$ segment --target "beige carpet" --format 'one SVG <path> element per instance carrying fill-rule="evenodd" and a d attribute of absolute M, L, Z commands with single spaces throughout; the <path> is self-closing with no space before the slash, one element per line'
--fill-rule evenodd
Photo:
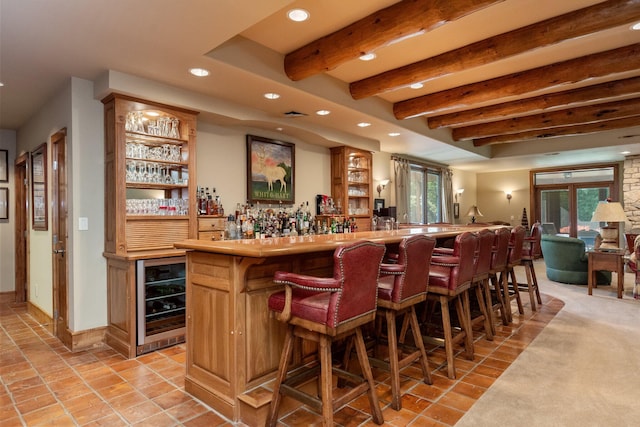
<path fill-rule="evenodd" d="M 625 294 L 622 300 L 616 298 L 616 291 L 610 287 L 598 287 L 592 296 L 587 296 L 587 287 L 561 284 L 549 281 L 544 273 L 544 266 L 541 261 L 536 266 L 541 292 L 565 301 L 565 306 L 529 346 L 475 404 L 458 423 L 455 427 L 474 426 L 636 426 L 640 425 L 640 300 L 631 299 L 632 274 L 625 274 Z"/>

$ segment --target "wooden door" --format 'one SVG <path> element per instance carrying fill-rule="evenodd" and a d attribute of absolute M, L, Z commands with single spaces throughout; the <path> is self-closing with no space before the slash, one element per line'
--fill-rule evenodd
<path fill-rule="evenodd" d="M 68 257 L 66 253 L 68 236 L 67 211 L 66 145 L 66 129 L 62 129 L 51 137 L 52 157 L 52 238 L 53 260 L 53 299 L 54 333 L 65 344 L 70 345 L 68 333 Z"/>
<path fill-rule="evenodd" d="M 15 162 L 15 166 L 14 170 L 16 195 L 15 196 L 15 271 L 16 276 L 15 287 L 15 302 L 26 302 L 28 298 L 28 260 L 27 256 L 28 252 L 28 180 L 27 181 L 28 174 L 27 170 L 28 164 L 28 152 L 18 157 Z"/>

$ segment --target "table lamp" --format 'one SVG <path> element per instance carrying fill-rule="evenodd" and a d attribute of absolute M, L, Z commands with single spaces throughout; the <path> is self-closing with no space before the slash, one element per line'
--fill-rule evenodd
<path fill-rule="evenodd" d="M 598 203 L 598 204 L 591 220 L 591 222 L 604 222 L 607 224 L 601 227 L 601 231 L 602 243 L 600 248 L 605 249 L 619 249 L 618 241 L 619 237 L 618 228 L 618 223 L 628 221 L 622 205 L 618 202 L 602 201 Z"/>
<path fill-rule="evenodd" d="M 479 216 L 483 216 L 476 205 L 472 205 L 466 215 L 471 217 L 471 222 L 474 223 L 476 222 L 476 217 Z"/>

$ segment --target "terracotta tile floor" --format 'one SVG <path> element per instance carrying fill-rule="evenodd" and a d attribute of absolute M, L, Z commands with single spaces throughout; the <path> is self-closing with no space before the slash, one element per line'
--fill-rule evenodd
<path fill-rule="evenodd" d="M 70 352 L 27 313 L 25 306 L 8 303 L 5 296 L 0 303 L 0 423 L 3 427 L 51 425 L 62 426 L 211 426 L 234 425 L 184 391 L 184 373 L 185 347 L 180 345 L 141 356 L 134 360 L 126 360 L 106 346 L 76 353 Z M 457 380 L 447 379 L 444 350 L 440 347 L 429 349 L 429 363 L 432 368 L 434 384 L 430 386 L 420 382 L 421 369 L 413 365 L 403 369 L 402 387 L 404 392 L 402 411 L 395 411 L 389 407 L 390 387 L 387 373 L 375 370 L 377 385 L 386 426 L 453 426 L 538 334 L 562 307 L 563 302 L 543 295 L 543 303 L 538 312 L 532 314 L 528 307 L 526 294 L 522 294 L 525 305 L 525 316 L 515 315 L 511 326 L 499 326 L 497 335 L 492 343 L 478 333 L 475 340 L 475 356 L 472 362 L 460 355 L 456 357 Z M 368 415 L 368 400 L 363 395 L 338 411 L 335 418 L 336 424 L 343 426 L 375 425 Z M 304 407 L 285 401 L 280 412 L 280 426 L 320 425 L 320 417 Z"/>

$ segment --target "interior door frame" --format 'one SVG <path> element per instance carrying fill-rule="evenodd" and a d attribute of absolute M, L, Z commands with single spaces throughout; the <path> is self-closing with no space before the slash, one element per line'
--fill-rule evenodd
<path fill-rule="evenodd" d="M 596 186 L 609 187 L 610 198 L 614 201 L 618 201 L 620 197 L 620 165 L 617 163 L 602 163 L 604 164 L 582 165 L 577 165 L 565 167 L 554 168 L 536 169 L 530 170 L 530 201 L 533 218 L 531 218 L 532 223 L 541 220 L 541 190 L 563 189 L 567 189 L 569 194 L 570 234 L 571 237 L 578 237 L 577 204 L 577 190 L 581 188 L 590 188 Z M 589 169 L 598 169 L 600 168 L 613 168 L 614 177 L 613 181 L 573 182 L 565 184 L 550 184 L 536 185 L 535 180 L 536 173 L 545 172 L 566 172 Z"/>
<path fill-rule="evenodd" d="M 27 302 L 29 298 L 28 292 L 29 284 L 29 216 L 29 182 L 28 178 L 29 174 L 29 153 L 25 152 L 15 159 L 14 173 L 15 191 L 15 220 L 14 224 L 15 266 L 15 302 L 20 303 Z"/>
<path fill-rule="evenodd" d="M 53 308 L 53 320 L 54 334 L 71 349 L 72 339 L 69 327 L 69 310 L 68 299 L 69 291 L 68 287 L 69 281 L 69 256 L 66 252 L 68 247 L 68 236 L 69 230 L 68 223 L 67 198 L 68 194 L 67 187 L 66 164 L 66 127 L 51 136 L 51 149 L 52 197 L 51 204 L 52 224 Z"/>

